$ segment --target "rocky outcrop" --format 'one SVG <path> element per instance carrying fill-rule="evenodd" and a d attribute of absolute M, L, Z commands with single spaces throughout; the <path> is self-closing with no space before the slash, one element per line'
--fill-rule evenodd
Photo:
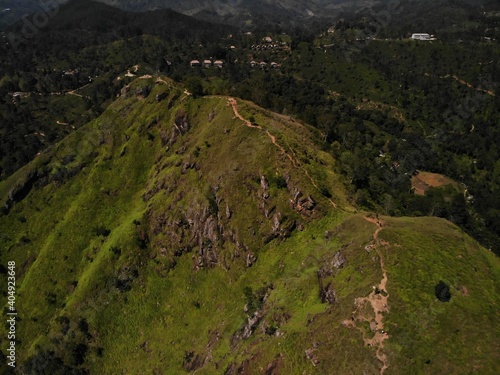
<path fill-rule="evenodd" d="M 169 140 L 169 145 L 172 145 L 177 141 L 178 137 L 179 137 L 187 133 L 190 129 L 190 125 L 188 121 L 188 117 L 186 112 L 181 111 L 177 112 L 172 128 L 171 135 L 171 136 Z"/>
<path fill-rule="evenodd" d="M 318 272 L 319 294 L 320 298 L 323 303 L 334 304 L 336 301 L 336 292 L 333 286 L 333 280 L 335 276 L 335 270 L 339 270 L 341 268 L 345 266 L 346 260 L 340 251 L 337 251 L 334 255 L 329 261 L 325 262 L 325 264 Z"/>
<path fill-rule="evenodd" d="M 190 352 L 186 352 L 184 357 L 183 364 L 184 369 L 190 373 L 200 368 L 204 365 L 204 360 L 202 356 L 198 354 L 196 354 L 192 351 L 188 351 Z"/>
<path fill-rule="evenodd" d="M 268 199 L 269 197 L 269 183 L 267 179 L 264 175 L 261 175 L 260 181 L 260 185 L 262 193 L 262 198 L 264 199 Z"/>
<path fill-rule="evenodd" d="M 241 334 L 241 339 L 248 339 L 252 334 L 253 333 L 260 322 L 263 316 L 263 312 L 259 310 L 254 312 L 252 316 L 249 316 Z"/>
<path fill-rule="evenodd" d="M 336 292 L 333 286 L 332 282 L 329 283 L 325 286 L 322 285 L 322 281 L 320 278 L 320 298 L 322 302 L 323 303 L 334 304 L 336 301 Z"/>
<path fill-rule="evenodd" d="M 137 88 L 135 91 L 135 95 L 141 98 L 145 98 L 150 95 L 151 89 L 152 89 L 150 85 L 148 85 L 141 88 Z"/>
<path fill-rule="evenodd" d="M 315 353 L 317 352 L 319 345 L 318 343 L 314 343 L 312 348 L 305 350 L 305 355 L 308 360 L 310 360 L 313 366 L 316 367 L 319 363 L 320 362 Z"/>
<path fill-rule="evenodd" d="M 336 268 L 337 269 L 343 268 L 344 264 L 346 263 L 346 259 L 343 256 L 339 250 L 338 252 L 336 252 L 331 262 L 332 266 Z"/>
<path fill-rule="evenodd" d="M 291 196 L 290 201 L 290 208 L 298 211 L 301 215 L 306 217 L 310 216 L 316 207 L 317 203 L 310 195 L 305 196 L 298 187 L 293 185 L 289 176 L 287 176 L 286 181 L 288 190 Z"/>
<path fill-rule="evenodd" d="M 15 203 L 22 201 L 29 193 L 35 185 L 42 186 L 46 185 L 48 182 L 48 172 L 45 168 L 41 170 L 32 170 L 23 181 L 19 182 L 9 191 L 7 199 L 4 205 L 4 210 L 9 211 Z"/>

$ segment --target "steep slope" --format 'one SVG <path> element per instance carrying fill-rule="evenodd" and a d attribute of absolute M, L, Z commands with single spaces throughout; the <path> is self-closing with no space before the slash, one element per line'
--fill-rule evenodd
<path fill-rule="evenodd" d="M 376 218 L 357 213 L 350 207 L 330 156 L 319 149 L 316 130 L 241 100 L 224 97 L 194 97 L 164 77 L 143 76 L 121 91 L 121 97 L 98 118 L 74 133 L 0 184 L 0 194 L 6 207 L 0 218 L 1 265 L 15 260 L 17 276 L 17 373 L 38 374 L 78 373 L 101 374 L 181 374 L 332 373 L 389 373 L 498 372 L 498 298 L 499 260 L 445 220 Z M 451 299 L 445 303 L 436 299 L 435 287 L 441 281 L 450 286 Z M 2 331 L 2 348 L 7 345 Z"/>

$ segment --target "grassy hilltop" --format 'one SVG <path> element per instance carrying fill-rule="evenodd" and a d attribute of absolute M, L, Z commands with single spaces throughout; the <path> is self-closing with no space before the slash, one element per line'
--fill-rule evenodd
<path fill-rule="evenodd" d="M 499 373 L 499 260 L 449 221 L 436 218 L 389 218 L 358 212 L 351 206 L 341 178 L 334 173 L 336 160 L 321 149 L 321 135 L 313 128 L 247 102 L 216 96 L 195 97 L 167 78 L 144 76 L 132 82 L 101 116 L 72 133 L 0 184 L 0 199 L 5 208 L 0 216 L 0 264 L 15 260 L 17 276 L 17 373 L 30 374 L 340 374 Z M 449 287 L 449 295 L 435 291 L 441 280 Z M 1 346 L 7 345 L 3 328 Z"/>

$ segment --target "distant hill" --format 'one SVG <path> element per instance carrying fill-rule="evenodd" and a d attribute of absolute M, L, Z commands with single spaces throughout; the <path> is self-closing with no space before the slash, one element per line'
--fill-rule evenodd
<path fill-rule="evenodd" d="M 263 0 L 259 1 L 247 0 L 237 0 L 233 1 L 215 0 L 208 1 L 202 0 L 146 0 L 142 1 L 124 0 L 96 0 L 120 9 L 135 12 L 142 12 L 163 9 L 171 9 L 184 14 L 218 23 L 232 24 L 244 28 L 281 27 L 304 26 L 303 22 L 320 19 L 339 18 L 346 12 L 355 13 L 365 12 L 370 13 L 369 9 L 374 9 L 378 12 L 383 11 L 392 12 L 395 6 L 408 8 L 405 12 L 410 18 L 414 16 L 413 8 L 422 5 L 435 8 L 444 5 L 459 6 L 477 6 L 490 4 L 494 7 L 495 2 L 490 0 L 453 2 L 449 0 L 436 1 L 422 0 L 405 0 L 395 3 L 388 0 L 361 0 L 353 2 L 348 0 L 315 0 L 311 1 L 301 0 Z M 19 20 L 24 16 L 36 12 L 44 12 L 47 7 L 57 7 L 69 0 L 54 0 L 50 1 L 32 0 L 0 0 L 0 29 Z"/>
<path fill-rule="evenodd" d="M 256 2 L 249 0 L 226 1 L 216 0 L 211 1 L 197 0 L 182 1 L 178 0 L 148 0 L 142 1 L 118 0 L 97 0 L 106 4 L 129 11 L 140 12 L 162 9 L 171 9 L 189 15 L 217 22 L 224 22 L 244 26 L 250 23 L 261 25 L 265 22 L 269 22 L 278 20 L 287 24 L 296 22 L 301 19 L 319 17 L 329 17 L 337 14 L 339 9 L 353 6 L 349 1 L 343 0 L 328 1 L 320 0 L 313 1 L 289 0 L 272 1 L 268 0 Z M 54 0 L 50 2 L 44 2 L 40 0 L 0 0 L 0 10 L 9 9 L 0 13 L 0 27 L 12 24 L 24 16 L 37 12 L 43 12 L 46 7 L 57 7 L 61 4 L 68 2 L 68 0 Z M 358 1 L 354 6 L 356 8 L 362 6 L 371 5 L 379 2 L 374 0 Z"/>
<path fill-rule="evenodd" d="M 23 17 L 38 11 L 43 11 L 40 0 L 0 0 L 0 31 L 5 27 L 10 25 L 14 23 L 23 18 Z"/>

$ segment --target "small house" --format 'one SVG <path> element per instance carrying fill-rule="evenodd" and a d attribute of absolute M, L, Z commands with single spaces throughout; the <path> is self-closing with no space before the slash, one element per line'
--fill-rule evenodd
<path fill-rule="evenodd" d="M 190 66 L 193 67 L 197 67 L 201 66 L 201 64 L 199 60 L 193 60 L 190 62 Z"/>
<path fill-rule="evenodd" d="M 267 43 L 272 43 L 272 38 L 268 36 L 267 36 L 262 39 L 262 40 Z"/>
<path fill-rule="evenodd" d="M 264 69 L 267 67 L 267 63 L 265 62 L 261 62 L 260 65 L 261 68 Z"/>
<path fill-rule="evenodd" d="M 217 60 L 214 62 L 214 66 L 220 69 L 221 68 L 222 68 L 224 63 L 223 62 L 222 60 Z"/>
<path fill-rule="evenodd" d="M 426 41 L 431 40 L 431 36 L 427 33 L 413 33 L 411 37 L 412 40 L 422 40 Z"/>
<path fill-rule="evenodd" d="M 203 62 L 203 66 L 204 68 L 208 68 L 212 66 L 212 61 L 207 59 L 206 58 Z"/>
<path fill-rule="evenodd" d="M 279 65 L 277 64 L 279 63 L 273 62 L 270 63 L 271 68 L 275 69 L 278 68 Z"/>
<path fill-rule="evenodd" d="M 257 62 L 253 60 L 250 62 L 250 64 L 251 68 L 255 68 L 257 64 Z"/>

